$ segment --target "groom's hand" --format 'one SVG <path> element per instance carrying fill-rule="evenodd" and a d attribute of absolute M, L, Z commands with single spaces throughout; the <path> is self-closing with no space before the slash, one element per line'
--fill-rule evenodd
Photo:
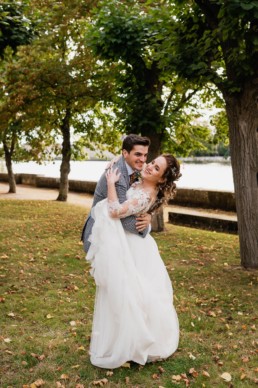
<path fill-rule="evenodd" d="M 138 232 L 142 232 L 150 225 L 151 221 L 151 215 L 147 213 L 143 213 L 145 214 L 141 214 L 136 217 L 136 228 Z"/>

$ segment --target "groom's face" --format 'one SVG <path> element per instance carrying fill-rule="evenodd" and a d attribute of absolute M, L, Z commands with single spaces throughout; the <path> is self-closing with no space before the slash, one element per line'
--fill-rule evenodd
<path fill-rule="evenodd" d="M 148 154 L 148 146 L 136 145 L 132 149 L 129 153 L 125 150 L 122 151 L 125 160 L 130 167 L 135 170 L 141 171 L 145 162 L 146 162 Z"/>

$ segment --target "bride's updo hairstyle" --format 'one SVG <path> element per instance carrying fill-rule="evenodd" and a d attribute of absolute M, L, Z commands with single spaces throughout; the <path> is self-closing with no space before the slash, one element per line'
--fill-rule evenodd
<path fill-rule="evenodd" d="M 165 158 L 167 163 L 167 167 L 162 177 L 164 181 L 158 185 L 158 191 L 157 198 L 153 205 L 148 212 L 152 212 L 158 209 L 162 205 L 167 203 L 168 200 L 173 199 L 176 193 L 176 185 L 175 181 L 177 181 L 181 176 L 180 169 L 180 165 L 176 158 L 169 154 L 162 154 L 161 156 Z"/>

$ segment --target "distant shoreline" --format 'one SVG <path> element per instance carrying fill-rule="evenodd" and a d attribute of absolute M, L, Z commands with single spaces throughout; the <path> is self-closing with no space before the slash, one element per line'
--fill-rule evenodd
<path fill-rule="evenodd" d="M 177 183 L 178 188 L 187 188 L 209 190 L 218 190 L 234 192 L 233 178 L 230 160 L 226 160 L 223 158 L 214 158 L 202 157 L 197 159 L 187 158 L 180 159 L 182 177 L 180 179 Z M 104 171 L 108 162 L 107 160 L 102 160 L 77 161 L 71 161 L 70 165 L 71 169 L 69 176 L 69 179 L 82 181 L 92 181 L 97 182 Z M 59 178 L 61 161 L 56 161 L 39 164 L 35 162 L 16 163 L 12 166 L 15 174 L 34 174 L 48 177 Z M 4 164 L 0 162 L 0 173 L 7 173 Z"/>

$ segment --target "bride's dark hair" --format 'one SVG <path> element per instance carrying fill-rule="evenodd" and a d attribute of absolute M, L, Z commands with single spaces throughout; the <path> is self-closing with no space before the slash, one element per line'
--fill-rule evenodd
<path fill-rule="evenodd" d="M 176 186 L 175 182 L 181 177 L 180 169 L 180 165 L 176 158 L 172 155 L 168 154 L 162 154 L 161 156 L 165 158 L 167 163 L 167 166 L 162 178 L 165 180 L 158 185 L 158 190 L 157 199 L 149 210 L 149 214 L 156 210 L 170 199 L 173 199 L 176 193 Z"/>

